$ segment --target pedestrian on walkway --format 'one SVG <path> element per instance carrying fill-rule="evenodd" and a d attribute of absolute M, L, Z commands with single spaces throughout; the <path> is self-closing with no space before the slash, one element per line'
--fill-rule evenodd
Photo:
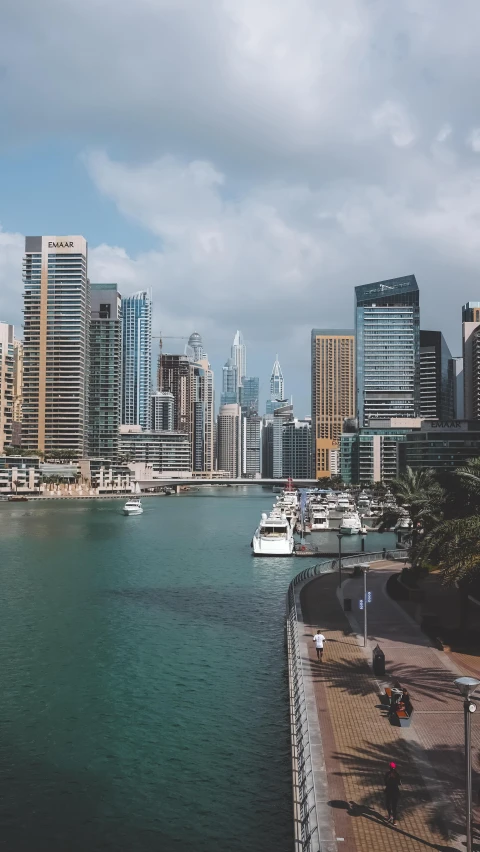
<path fill-rule="evenodd" d="M 320 629 L 318 629 L 316 634 L 314 635 L 313 640 L 315 643 L 317 654 L 317 660 L 322 661 L 323 657 L 324 644 L 326 640 L 324 635 L 322 634 Z"/>
<path fill-rule="evenodd" d="M 401 784 L 401 779 L 394 762 L 389 763 L 389 768 L 385 776 L 385 787 L 386 807 L 388 814 L 388 820 L 392 822 L 395 826 L 397 823 L 397 810 L 399 795 L 399 787 Z"/>

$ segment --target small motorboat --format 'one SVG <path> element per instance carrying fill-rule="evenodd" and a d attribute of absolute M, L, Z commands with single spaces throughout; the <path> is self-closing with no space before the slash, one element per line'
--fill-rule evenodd
<path fill-rule="evenodd" d="M 126 515 L 138 515 L 143 513 L 143 508 L 140 499 L 128 499 L 123 508 L 123 513 Z"/>

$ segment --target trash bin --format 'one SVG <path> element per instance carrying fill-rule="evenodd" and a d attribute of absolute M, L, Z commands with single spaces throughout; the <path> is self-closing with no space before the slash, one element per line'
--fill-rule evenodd
<path fill-rule="evenodd" d="M 373 673 L 380 676 L 385 674 L 385 655 L 377 643 L 373 651 Z"/>
<path fill-rule="evenodd" d="M 344 611 L 347 612 L 351 612 L 352 610 L 352 600 L 349 598 L 344 598 Z"/>

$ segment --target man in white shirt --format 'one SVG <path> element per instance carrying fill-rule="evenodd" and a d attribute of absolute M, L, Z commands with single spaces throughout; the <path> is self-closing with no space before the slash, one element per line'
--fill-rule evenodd
<path fill-rule="evenodd" d="M 323 657 L 324 642 L 326 641 L 325 636 L 321 632 L 319 628 L 314 636 L 312 641 L 314 641 L 317 653 L 317 660 L 322 661 Z"/>

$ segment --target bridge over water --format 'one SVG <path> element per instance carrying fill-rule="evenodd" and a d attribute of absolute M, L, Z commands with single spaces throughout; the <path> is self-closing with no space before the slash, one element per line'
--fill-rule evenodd
<path fill-rule="evenodd" d="M 184 479 L 180 478 L 142 479 L 136 480 L 141 490 L 154 489 L 158 489 L 163 487 L 198 486 L 216 486 L 220 485 L 239 486 L 272 486 L 285 487 L 288 482 L 288 478 L 280 479 L 227 478 L 220 478 L 216 477 L 208 478 L 199 478 L 189 477 Z M 293 483 L 294 487 L 321 487 L 321 482 L 313 479 L 296 479 Z"/>

